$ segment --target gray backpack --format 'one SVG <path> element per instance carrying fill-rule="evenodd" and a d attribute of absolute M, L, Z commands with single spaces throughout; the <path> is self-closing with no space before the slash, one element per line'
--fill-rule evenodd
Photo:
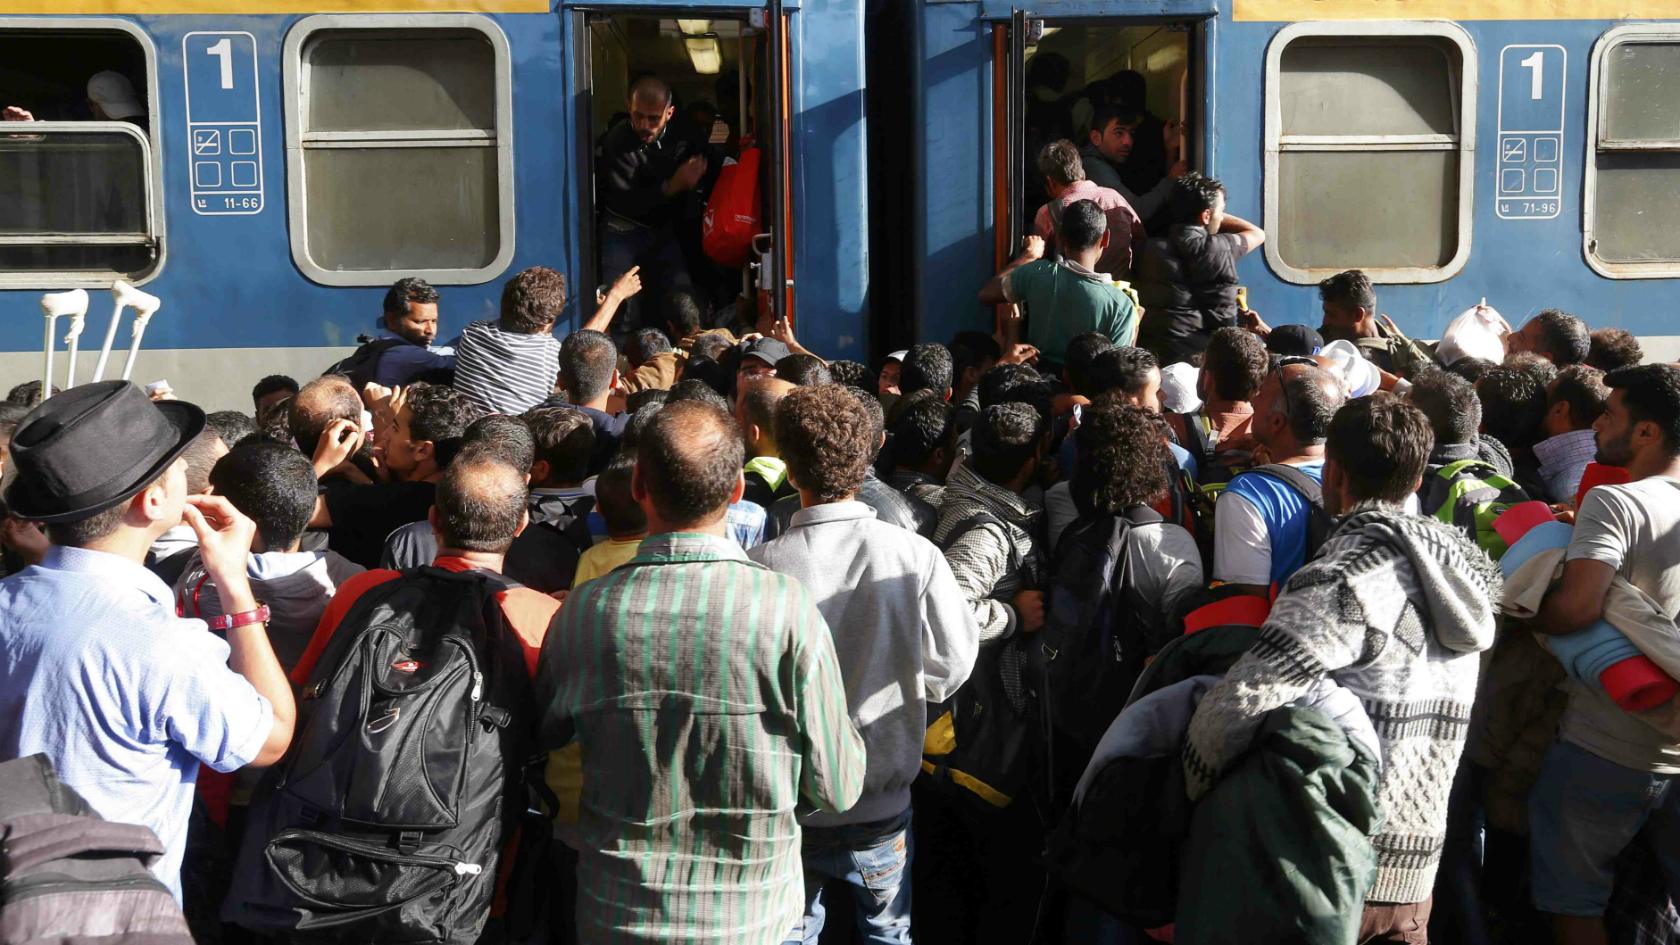
<path fill-rule="evenodd" d="M 182 911 L 167 887 L 148 870 L 147 865 L 166 851 L 149 827 L 103 821 L 76 792 L 60 783 L 45 755 L 38 754 L 0 764 L 0 945 L 76 943 L 80 945 L 193 945 Z"/>

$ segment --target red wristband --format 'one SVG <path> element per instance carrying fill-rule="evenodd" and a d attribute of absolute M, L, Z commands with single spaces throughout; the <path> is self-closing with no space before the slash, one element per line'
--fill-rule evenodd
<path fill-rule="evenodd" d="M 206 622 L 212 631 L 221 632 L 248 625 L 268 622 L 271 614 L 270 608 L 265 604 L 259 604 L 256 609 L 235 614 L 206 618 Z"/>

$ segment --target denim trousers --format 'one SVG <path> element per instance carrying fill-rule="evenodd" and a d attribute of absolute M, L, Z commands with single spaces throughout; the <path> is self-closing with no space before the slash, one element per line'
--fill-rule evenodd
<path fill-rule="evenodd" d="M 858 933 L 865 942 L 898 945 L 910 944 L 911 904 L 910 866 L 912 851 L 910 828 L 911 814 L 908 809 L 900 816 L 886 821 L 829 828 L 804 828 L 802 850 L 806 889 L 806 914 L 791 932 L 786 942 L 817 945 L 828 909 L 824 901 L 824 885 L 842 882 L 853 903 Z"/>

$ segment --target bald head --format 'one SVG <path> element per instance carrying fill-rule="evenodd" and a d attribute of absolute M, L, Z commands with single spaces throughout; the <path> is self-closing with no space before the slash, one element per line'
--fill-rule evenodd
<path fill-rule="evenodd" d="M 433 524 L 438 534 L 440 548 L 504 555 L 525 522 L 527 495 L 525 472 L 508 461 L 504 451 L 490 444 L 481 443 L 463 449 L 449 465 L 438 483 L 434 501 Z"/>
<path fill-rule="evenodd" d="M 1331 421 L 1345 399 L 1343 388 L 1337 377 L 1322 367 L 1300 364 L 1288 364 L 1267 376 L 1256 399 L 1257 436 L 1277 451 L 1276 447 L 1288 445 L 1303 447 L 1322 445 Z"/>
<path fill-rule="evenodd" d="M 798 386 L 784 379 L 768 376 L 742 380 L 736 403 L 735 418 L 752 448 L 754 455 L 777 455 L 773 431 L 776 408 L 782 399 Z"/>
<path fill-rule="evenodd" d="M 639 437 L 632 493 L 647 514 L 651 531 L 667 531 L 709 526 L 720 521 L 741 487 L 744 449 L 738 429 L 732 418 L 719 408 L 700 401 L 683 401 L 662 407 Z"/>
<path fill-rule="evenodd" d="M 670 87 L 657 76 L 647 75 L 640 78 L 631 86 L 628 98 L 628 106 L 631 128 L 642 142 L 651 143 L 659 138 L 674 112 Z"/>
<path fill-rule="evenodd" d="M 289 413 L 289 427 L 299 448 L 307 455 L 313 455 L 323 432 L 335 421 L 341 419 L 355 420 L 359 425 L 363 407 L 361 399 L 349 381 L 340 375 L 325 375 L 305 385 L 291 399 Z"/>

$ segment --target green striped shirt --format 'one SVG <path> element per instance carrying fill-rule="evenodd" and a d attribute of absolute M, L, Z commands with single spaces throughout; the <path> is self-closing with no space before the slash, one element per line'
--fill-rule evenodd
<path fill-rule="evenodd" d="M 730 540 L 702 534 L 676 533 L 649 537 L 632 561 L 572 591 L 545 640 L 540 696 L 545 706 L 545 739 L 553 746 L 575 736 L 583 757 L 577 923 L 582 943 L 782 942 L 804 912 L 804 888 L 796 807 L 844 811 L 860 797 L 865 771 L 865 746 L 851 721 L 829 630 L 802 585 L 754 563 Z"/>

